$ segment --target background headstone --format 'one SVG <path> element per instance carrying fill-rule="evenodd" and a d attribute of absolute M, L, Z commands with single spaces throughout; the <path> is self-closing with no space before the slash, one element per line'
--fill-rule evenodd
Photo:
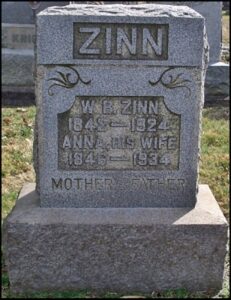
<path fill-rule="evenodd" d="M 31 105 L 35 104 L 34 69 L 34 50 L 35 20 L 33 12 L 29 4 L 29 1 L 4 1 L 1 3 L 2 7 L 2 92 L 2 99 L 3 105 L 15 106 L 26 105 Z M 43 2 L 41 1 L 36 13 L 52 5 L 67 5 L 68 1 L 59 1 L 55 2 L 51 1 L 47 1 Z"/>
<path fill-rule="evenodd" d="M 154 3 L 177 5 L 186 5 L 192 8 L 202 15 L 205 19 L 206 23 L 206 28 L 208 37 L 209 49 L 209 65 L 207 71 L 205 83 L 205 104 L 208 105 L 218 105 L 216 104 L 228 105 L 229 101 L 229 91 L 230 85 L 229 68 L 229 64 L 221 62 L 222 33 L 222 11 L 223 1 L 164 1 L 158 2 L 158 1 Z M 219 73 L 219 79 L 217 76 Z"/>
<path fill-rule="evenodd" d="M 165 1 L 157 2 L 159 1 L 155 2 L 156 3 L 172 5 L 185 5 L 192 8 L 199 13 L 205 18 L 206 24 L 206 28 L 208 39 L 209 47 L 210 45 L 209 52 L 209 65 L 216 63 L 220 61 L 221 47 L 222 35 L 222 25 L 221 21 L 222 11 L 222 2 L 220 1 Z"/>
<path fill-rule="evenodd" d="M 24 24 L 13 24 L 3 23 L 2 26 L 2 48 L 15 49 L 34 49 L 35 32 L 34 25 Z"/>
<path fill-rule="evenodd" d="M 2 22 L 4 23 L 17 24 L 35 24 L 34 16 L 33 15 L 33 11 L 30 6 L 29 1 L 3 1 L 2 4 Z M 36 13 L 37 13 L 43 10 L 48 7 L 53 6 L 64 6 L 69 4 L 69 1 L 39 1 L 39 5 L 37 9 L 36 8 Z"/>

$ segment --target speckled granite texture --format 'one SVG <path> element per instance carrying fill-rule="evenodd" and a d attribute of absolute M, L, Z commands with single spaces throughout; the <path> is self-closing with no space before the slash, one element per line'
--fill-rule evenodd
<path fill-rule="evenodd" d="M 150 207 L 194 207 L 196 200 L 198 174 L 199 144 L 201 111 L 204 99 L 203 90 L 204 77 L 208 59 L 208 49 L 203 16 L 186 6 L 150 5 L 109 5 L 103 6 L 95 5 L 71 5 L 64 7 L 50 7 L 37 15 L 37 74 L 36 97 L 38 110 L 37 117 L 38 136 L 36 170 L 38 175 L 37 181 L 42 207 Z M 128 129 L 121 128 L 106 129 L 102 134 L 97 131 L 84 130 L 76 133 L 93 137 L 94 141 L 99 137 L 104 139 L 100 150 L 88 146 L 67 150 L 64 145 L 64 136 L 74 133 L 67 129 L 68 119 L 63 117 L 74 107 L 72 114 L 86 119 L 84 115 L 80 115 L 78 104 L 82 101 L 83 97 L 88 100 L 96 99 L 96 112 L 92 113 L 93 118 L 103 117 L 106 123 L 121 121 Z M 149 149 L 152 157 L 158 154 L 158 163 L 148 161 L 135 166 L 135 152 L 147 152 L 144 145 L 141 150 L 141 137 L 172 136 L 176 141 L 176 151 L 172 154 L 166 146 Z M 120 113 L 122 101 L 127 101 L 130 96 L 132 103 L 141 99 L 143 101 L 163 97 L 161 107 L 165 105 L 169 113 L 164 113 L 162 108 L 155 114 L 141 114 L 135 113 L 128 116 Z M 83 38 L 90 37 L 86 26 L 90 26 L 100 34 L 89 48 L 90 53 L 97 53 L 105 47 L 104 33 L 107 28 L 109 33 L 114 32 L 117 38 L 113 35 L 111 55 L 104 54 L 94 57 L 95 54 L 80 54 L 80 48 L 85 51 Z M 154 132 L 131 130 L 132 118 L 156 117 L 159 124 L 162 119 L 169 123 L 171 130 L 167 131 L 161 129 Z M 153 49 L 148 48 L 148 55 L 142 55 L 144 37 L 148 30 L 157 39 L 156 32 L 161 32 L 163 47 L 158 48 L 163 50 L 158 56 Z M 77 151 L 86 158 L 91 150 L 96 162 L 99 151 L 107 158 L 107 166 L 99 163 L 89 167 L 85 162 L 73 166 L 69 154 L 76 155 Z M 136 30 L 137 48 L 133 55 L 124 47 L 114 46 L 122 38 L 121 28 L 130 37 L 131 25 Z M 112 140 L 117 137 L 133 139 L 135 145 L 132 150 L 127 147 L 112 150 Z M 103 97 L 115 104 L 116 116 L 99 113 Z M 117 160 L 109 165 L 111 154 L 130 160 L 130 165 Z M 161 161 L 166 153 L 174 163 L 164 165 Z M 172 122 L 173 116 L 178 116 L 179 123 Z M 111 46 L 107 39 L 106 47 Z M 83 29 L 83 37 L 79 33 Z M 137 133 L 137 139 L 133 133 Z"/>
<path fill-rule="evenodd" d="M 120 291 L 127 292 L 131 291 L 150 292 L 157 290 L 161 290 L 183 288 L 194 291 L 200 291 L 209 289 L 220 290 L 222 285 L 227 236 L 227 223 L 216 201 L 207 185 L 200 185 L 197 205 L 194 209 L 186 208 L 136 208 L 132 209 L 122 208 L 87 209 L 81 208 L 43 208 L 39 207 L 38 197 L 34 189 L 35 184 L 28 184 L 23 187 L 15 208 L 7 218 L 4 225 L 4 244 L 6 260 L 12 291 L 17 292 L 51 290 L 65 290 L 94 289 L 104 291 Z"/>
<path fill-rule="evenodd" d="M 94 289 L 102 291 L 129 292 L 148 292 L 181 288 L 197 291 L 210 289 L 219 290 L 222 284 L 227 237 L 227 222 L 207 185 L 198 186 L 198 170 L 201 111 L 203 106 L 204 77 L 208 61 L 208 47 L 203 17 L 189 8 L 153 5 L 121 6 L 70 5 L 61 9 L 57 7 L 50 8 L 37 15 L 37 59 L 36 92 L 37 115 L 35 135 L 34 154 L 38 196 L 34 184 L 25 185 L 14 208 L 4 223 L 4 251 L 12 291 L 17 292 L 33 291 Z M 99 35 L 97 39 L 89 42 L 88 32 Z M 148 147 L 144 137 L 157 139 Z"/>

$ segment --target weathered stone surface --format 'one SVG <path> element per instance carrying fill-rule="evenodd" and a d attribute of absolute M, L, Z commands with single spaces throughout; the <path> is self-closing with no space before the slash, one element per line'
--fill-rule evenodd
<path fill-rule="evenodd" d="M 18 86 L 2 86 L 2 105 L 5 106 L 11 106 L 9 107 L 16 106 L 16 107 L 23 106 L 28 106 L 35 105 L 35 101 L 34 88 L 33 86 L 24 87 Z"/>
<path fill-rule="evenodd" d="M 152 24 L 151 20 L 154 19 L 160 23 L 165 21 L 174 30 L 174 34 L 170 33 L 169 37 L 168 60 L 164 60 L 158 61 L 158 65 L 162 65 L 199 66 L 202 64 L 203 50 L 204 41 L 202 37 L 204 32 L 204 18 L 193 10 L 187 7 L 174 6 L 148 5 L 104 5 L 73 5 L 62 7 L 50 7 L 41 12 L 37 15 L 38 37 L 38 56 L 37 60 L 39 64 L 81 64 L 92 63 L 94 62 L 85 58 L 84 60 L 74 58 L 73 47 L 73 34 L 67 34 L 67 30 L 73 26 L 73 23 L 90 22 L 96 26 L 96 23 L 108 23 L 110 28 L 112 22 L 146 24 Z M 145 65 L 156 65 L 156 61 L 148 60 Z M 104 61 L 96 61 L 95 58 L 94 63 L 104 64 Z M 126 64 L 134 65 L 133 61 L 126 61 Z M 186 35 L 185 30 L 187 25 L 187 33 L 190 33 L 190 38 Z M 137 62 L 138 65 L 144 65 L 146 62 Z M 59 22 L 63 22 L 61 27 Z M 184 50 L 184 55 L 182 55 L 182 50 Z M 113 63 L 114 59 L 109 61 Z"/>
<path fill-rule="evenodd" d="M 222 35 L 222 24 L 221 20 L 222 16 L 222 2 L 220 1 L 164 1 L 158 2 L 162 4 L 175 5 L 185 5 L 195 10 L 205 18 L 205 23 L 207 32 L 208 40 L 210 46 L 209 53 L 210 60 L 209 63 L 212 64 L 216 63 L 220 61 Z"/>
<path fill-rule="evenodd" d="M 230 92 L 229 93 L 230 87 L 230 68 L 229 64 L 226 64 L 221 62 L 219 63 L 213 64 L 209 66 L 206 73 L 205 90 L 205 96 L 209 95 L 218 96 L 222 95 L 223 96 L 228 96 Z"/>
<path fill-rule="evenodd" d="M 197 204 L 195 208 L 104 208 L 100 209 L 70 208 L 44 208 L 40 207 L 34 184 L 28 184 L 23 187 L 15 207 L 4 223 L 5 234 L 3 238 L 6 260 L 12 291 L 17 292 L 51 290 L 65 290 L 94 289 L 102 291 L 128 292 L 132 291 L 149 292 L 160 290 L 183 288 L 194 291 L 207 290 L 221 290 L 222 284 L 227 237 L 227 223 L 216 201 L 207 185 L 200 185 Z"/>
<path fill-rule="evenodd" d="M 33 75 L 34 69 L 34 25 L 22 24 L 7 24 L 3 23 L 2 26 L 2 86 L 3 89 L 2 100 L 4 106 L 10 106 L 31 105 L 35 104 L 34 87 L 34 79 Z"/>
<path fill-rule="evenodd" d="M 97 6 L 85 5 L 70 5 L 63 8 L 52 7 L 38 14 L 37 21 L 38 38 L 37 42 L 38 84 L 37 99 L 38 111 L 39 186 L 41 206 L 48 207 L 173 207 L 194 206 L 196 201 L 200 114 L 203 103 L 203 84 L 207 54 L 204 18 L 188 7 L 149 5 L 131 6 L 115 5 Z"/>
<path fill-rule="evenodd" d="M 35 26 L 31 24 L 9 24 L 3 23 L 2 26 L 2 48 L 13 49 L 34 49 L 35 33 Z"/>
<path fill-rule="evenodd" d="M 30 6 L 28 1 L 3 1 L 2 4 L 2 21 L 3 23 L 24 24 L 34 24 L 35 20 L 34 21 L 33 11 Z M 67 1 L 40 1 L 40 6 L 36 9 L 36 13 L 50 6 L 60 6 L 67 5 L 70 3 Z"/>
<path fill-rule="evenodd" d="M 222 2 L 220 1 L 208 2 L 210 1 L 193 2 L 193 1 L 189 4 L 189 3 L 185 4 L 187 5 L 195 10 L 202 15 L 205 19 L 206 30 L 207 30 L 208 41 L 210 48 L 209 53 L 210 61 L 209 59 L 209 64 L 213 64 L 219 62 L 220 60 L 221 51 L 222 31 Z"/>
<path fill-rule="evenodd" d="M 5 86 L 25 86 L 25 87 L 34 85 L 33 71 L 34 55 L 32 50 L 28 49 L 2 49 L 2 85 Z"/>

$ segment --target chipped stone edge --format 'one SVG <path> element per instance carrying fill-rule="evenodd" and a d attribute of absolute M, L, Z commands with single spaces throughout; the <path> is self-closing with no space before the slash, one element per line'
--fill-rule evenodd
<path fill-rule="evenodd" d="M 101 5 L 87 4 L 71 4 L 62 7 L 58 6 L 49 7 L 41 12 L 36 16 L 55 15 L 91 15 L 99 15 L 103 16 L 107 15 L 114 16 L 138 16 L 167 17 L 176 17 L 189 18 L 191 17 L 196 18 L 200 18 L 202 17 L 199 13 L 185 5 L 181 6 L 154 4 L 127 5 L 121 4 Z"/>

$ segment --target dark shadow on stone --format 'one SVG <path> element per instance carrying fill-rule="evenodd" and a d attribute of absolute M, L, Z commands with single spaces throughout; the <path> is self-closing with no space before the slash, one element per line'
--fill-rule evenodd
<path fill-rule="evenodd" d="M 15 92 L 5 91 L 3 92 L 2 93 L 2 106 L 5 107 L 12 107 L 27 106 L 31 106 L 36 104 L 35 101 L 35 95 L 33 92 L 21 93 Z"/>
<path fill-rule="evenodd" d="M 212 109 L 211 109 L 212 107 L 211 107 L 205 111 L 203 113 L 203 117 L 205 117 L 211 120 L 219 120 L 223 119 L 225 120 L 229 120 L 230 116 L 230 111 L 229 106 L 217 106 L 216 109 Z M 215 107 L 214 105 L 213 108 L 216 108 Z M 208 108 L 207 106 L 206 108 Z"/>
<path fill-rule="evenodd" d="M 228 107 L 230 104 L 230 97 L 226 95 L 205 95 L 205 101 L 204 106 L 205 108 L 210 107 L 218 106 L 220 107 L 225 106 L 223 107 Z"/>

